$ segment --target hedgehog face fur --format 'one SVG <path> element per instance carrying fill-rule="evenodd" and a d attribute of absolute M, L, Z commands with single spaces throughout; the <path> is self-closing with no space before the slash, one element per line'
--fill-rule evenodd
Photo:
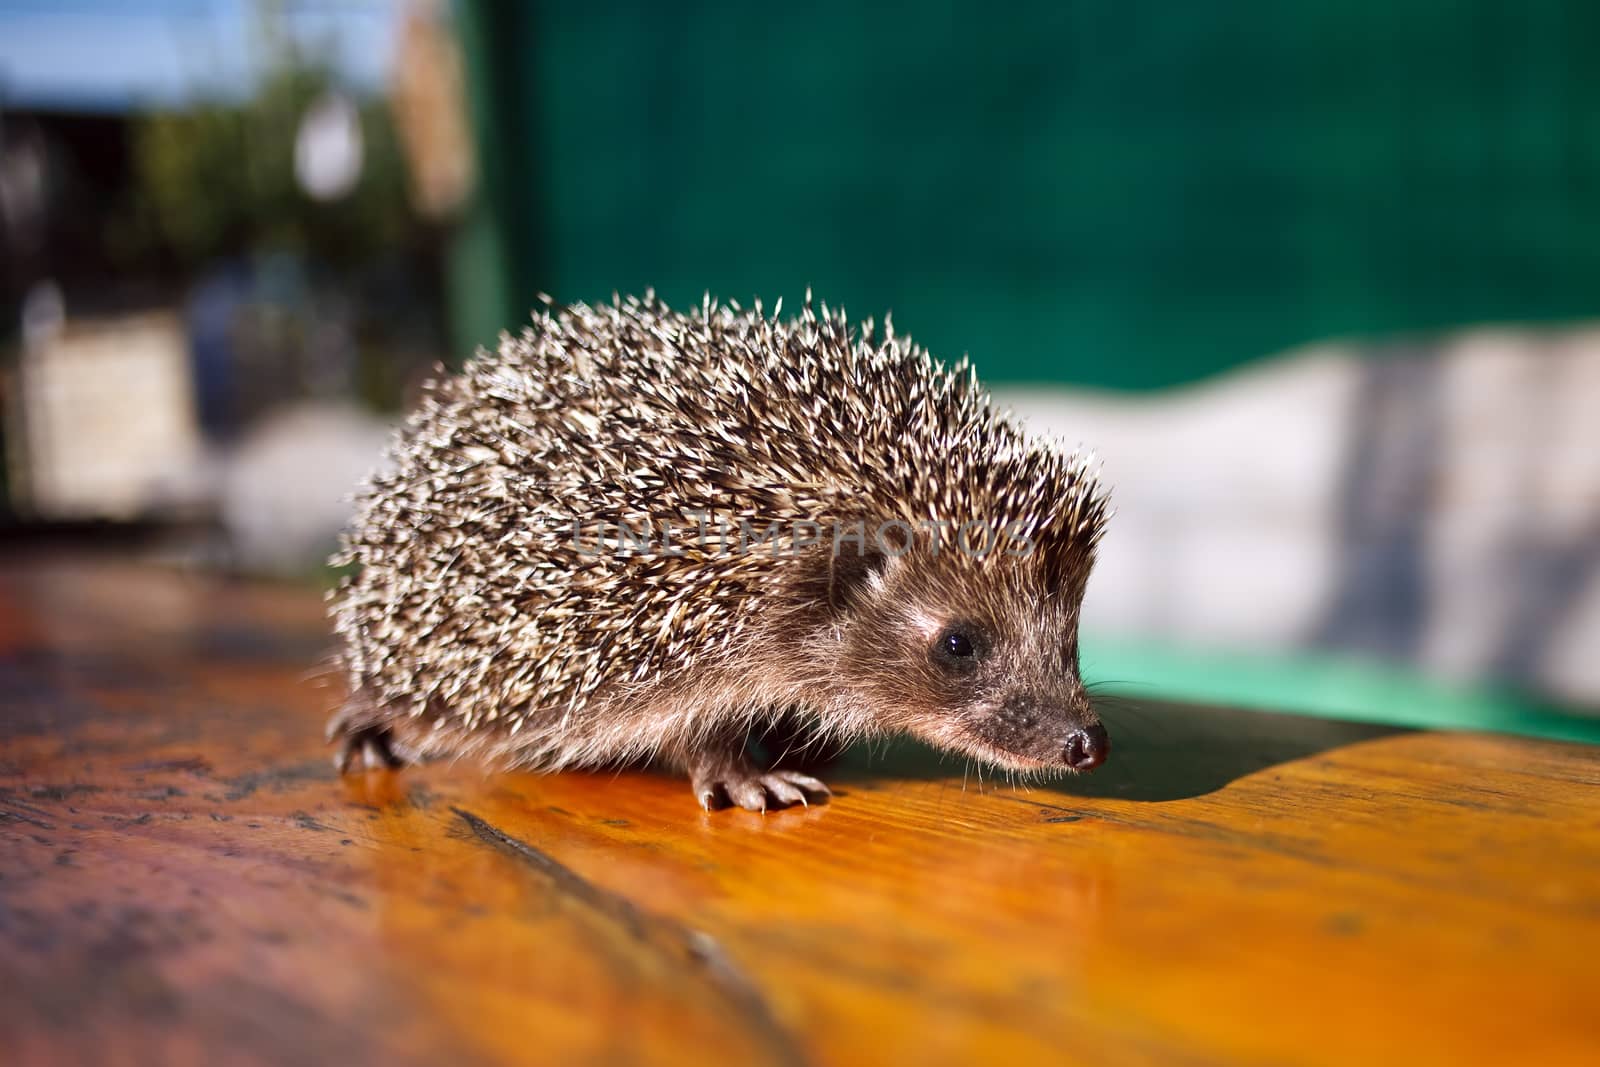
<path fill-rule="evenodd" d="M 827 792 L 819 781 L 788 769 L 758 770 L 745 753 L 746 736 L 798 710 L 809 713 L 817 738 L 843 741 L 894 730 L 1015 770 L 1090 769 L 1103 759 L 1108 743 L 1076 672 L 1078 609 L 1108 508 L 1087 461 L 1031 439 L 992 405 L 965 362 L 947 369 L 904 337 L 807 306 L 795 320 L 705 300 L 692 314 L 674 312 L 652 295 L 599 307 L 547 308 L 528 329 L 429 386 L 392 450 L 389 467 L 370 481 L 336 562 L 354 568 L 331 599 L 352 696 L 329 730 L 341 745 L 341 766 L 443 754 L 544 769 L 662 760 L 689 772 L 698 799 L 762 810 Z"/>
<path fill-rule="evenodd" d="M 937 559 L 924 552 L 883 561 L 881 575 L 871 578 L 846 628 L 839 677 L 863 704 L 877 709 L 875 718 L 938 746 L 1016 771 L 1060 769 L 1085 772 L 1102 762 L 1110 746 L 1079 678 L 1077 636 L 1081 583 L 1055 584 L 1048 569 L 1028 559 L 948 557 Z"/>

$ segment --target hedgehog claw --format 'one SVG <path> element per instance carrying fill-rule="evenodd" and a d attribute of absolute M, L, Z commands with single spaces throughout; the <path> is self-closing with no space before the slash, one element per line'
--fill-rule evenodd
<path fill-rule="evenodd" d="M 765 813 L 768 806 L 767 793 L 759 779 L 753 778 L 733 779 L 723 784 L 732 802 L 748 811 Z"/>
<path fill-rule="evenodd" d="M 816 778 L 798 771 L 788 770 L 780 770 L 772 773 L 780 777 L 788 784 L 798 789 L 801 793 L 802 803 L 806 801 L 806 794 L 813 794 L 823 798 L 831 797 L 831 791 L 825 783 Z"/>
<path fill-rule="evenodd" d="M 760 780 L 766 794 L 782 805 L 791 806 L 798 804 L 805 806 L 809 806 L 804 793 L 799 789 L 776 774 L 766 774 Z"/>

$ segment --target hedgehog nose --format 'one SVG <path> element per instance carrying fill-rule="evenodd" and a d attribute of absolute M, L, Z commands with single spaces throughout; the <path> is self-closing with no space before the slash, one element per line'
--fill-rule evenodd
<path fill-rule="evenodd" d="M 1062 758 L 1066 765 L 1076 771 L 1089 771 L 1103 763 L 1109 751 L 1109 738 L 1103 724 L 1096 724 L 1074 730 L 1068 737 L 1062 753 Z"/>

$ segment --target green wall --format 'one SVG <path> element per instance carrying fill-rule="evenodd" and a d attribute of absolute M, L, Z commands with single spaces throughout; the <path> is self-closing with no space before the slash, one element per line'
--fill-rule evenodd
<path fill-rule="evenodd" d="M 998 4 L 535 3 L 463 0 L 459 9 L 476 95 L 487 183 L 463 286 L 494 297 L 468 302 L 464 334 L 480 341 L 521 318 L 539 289 L 568 301 L 657 286 L 672 302 L 692 302 L 704 288 L 729 298 L 798 296 L 806 284 L 860 316 L 892 308 L 898 325 L 946 357 L 969 350 L 989 380 L 1058 380 L 1137 389 L 1181 382 L 1312 339 L 1488 320 L 1549 320 L 1600 312 L 1600 5 L 1586 0 L 1471 0 Z"/>

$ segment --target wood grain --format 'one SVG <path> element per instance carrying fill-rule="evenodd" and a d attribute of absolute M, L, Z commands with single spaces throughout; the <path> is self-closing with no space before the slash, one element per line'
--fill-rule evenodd
<path fill-rule="evenodd" d="M 1111 710 L 1117 752 L 1094 777 L 1028 790 L 990 781 L 909 744 L 850 756 L 829 778 L 840 794 L 828 805 L 765 815 L 699 812 L 683 782 L 648 772 L 538 776 L 443 765 L 337 780 L 319 733 L 338 692 L 312 678 L 327 648 L 318 600 L 302 591 L 232 584 L 105 562 L 19 559 L 0 566 L 0 1053 L 6 1063 L 974 1063 L 1594 1063 L 1600 1055 L 1600 753 L 1591 748 L 1484 735 L 1407 732 L 1286 716 L 1160 705 Z"/>

